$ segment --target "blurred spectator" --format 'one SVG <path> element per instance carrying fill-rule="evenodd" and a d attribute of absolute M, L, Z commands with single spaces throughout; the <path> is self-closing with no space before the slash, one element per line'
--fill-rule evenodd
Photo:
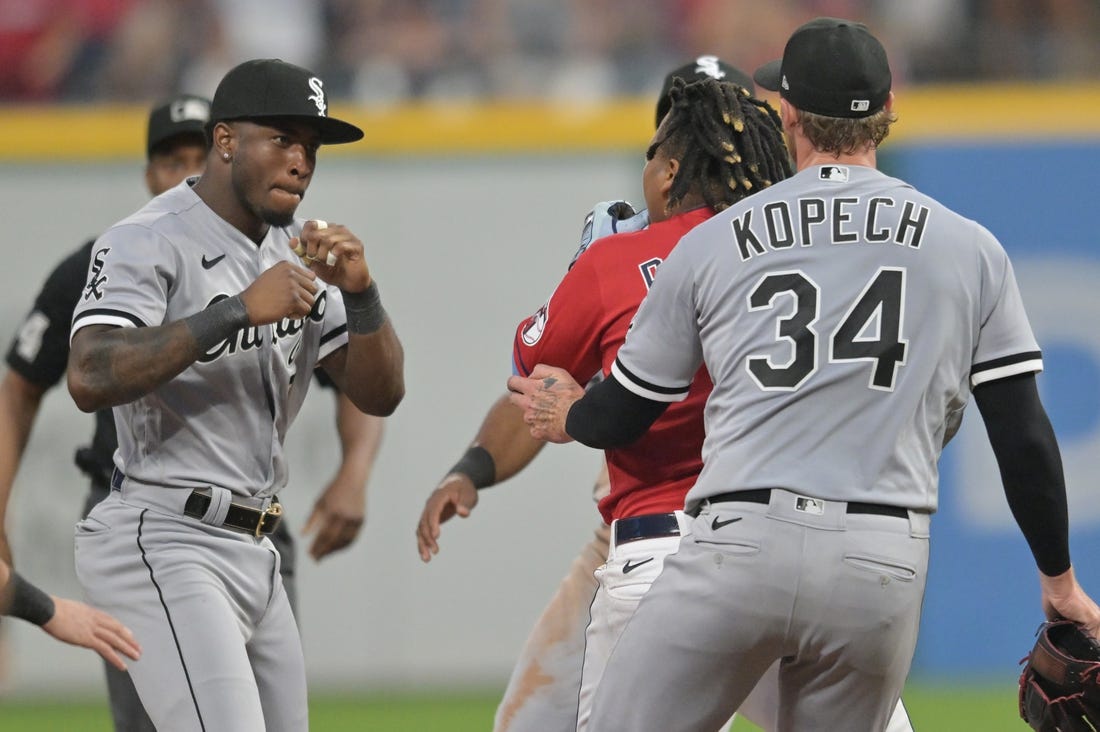
<path fill-rule="evenodd" d="M 454 43 L 454 26 L 449 22 L 449 10 L 461 10 L 466 3 L 431 0 L 331 0 L 329 24 L 332 46 L 338 61 L 337 77 L 346 79 L 347 88 L 342 91 L 356 101 L 371 104 L 382 104 L 407 98 L 453 94 L 461 97 L 468 82 L 462 75 L 465 60 L 461 51 Z M 472 92 L 479 96 L 485 90 L 477 89 Z M 455 85 L 448 90 L 447 79 Z"/>
<path fill-rule="evenodd" d="M 194 56 L 185 67 L 177 90 L 210 96 L 226 71 L 244 61 L 256 58 L 277 58 L 309 68 L 319 67 L 318 60 L 327 45 L 322 26 L 323 11 L 322 4 L 312 0 L 192 0 L 182 0 L 187 13 L 195 13 L 203 27 L 197 38 L 201 40 Z"/>
<path fill-rule="evenodd" d="M 95 75 L 108 48 L 114 30 L 133 4 L 142 0 L 0 0 L 0 96 L 12 100 L 41 101 L 62 98 L 85 98 L 90 85 L 89 79 Z"/>
<path fill-rule="evenodd" d="M 645 95 L 663 68 L 703 53 L 715 53 L 748 69 L 777 56 L 791 29 L 819 14 L 866 21 L 884 40 L 899 79 L 911 84 L 944 81 L 1100 79 L 1100 4 L 1094 0 L 791 0 L 661 0 L 644 4 L 631 0 L 169 0 L 0 0 L 0 101 L 147 101 L 174 90 L 208 94 L 226 69 L 246 58 L 275 56 L 319 70 L 329 79 L 331 97 L 375 105 L 414 100 L 465 99 L 561 99 L 581 103 L 622 95 Z"/>
<path fill-rule="evenodd" d="M 1094 0 L 976 0 L 972 26 L 976 29 L 978 57 L 974 75 L 984 78 L 1012 80 L 1097 77 L 1098 31 L 1100 27 L 1100 5 Z"/>
<path fill-rule="evenodd" d="M 97 79 L 91 82 L 92 92 L 96 98 L 132 101 L 158 99 L 180 86 L 180 75 L 183 69 L 199 51 L 206 15 L 195 10 L 203 8 L 201 4 L 184 0 L 145 0 L 134 5 L 130 12 L 119 24 Z"/>

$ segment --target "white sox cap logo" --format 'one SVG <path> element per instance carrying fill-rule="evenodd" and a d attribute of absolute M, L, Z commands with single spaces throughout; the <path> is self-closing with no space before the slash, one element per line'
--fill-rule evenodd
<path fill-rule="evenodd" d="M 311 77 L 308 81 L 309 86 L 315 93 L 307 98 L 314 103 L 318 110 L 318 116 L 325 116 L 327 107 L 324 94 L 322 81 L 317 77 Z"/>
<path fill-rule="evenodd" d="M 705 55 L 697 58 L 695 72 L 704 74 L 718 80 L 725 78 L 727 74 L 720 66 L 720 60 L 715 55 Z"/>

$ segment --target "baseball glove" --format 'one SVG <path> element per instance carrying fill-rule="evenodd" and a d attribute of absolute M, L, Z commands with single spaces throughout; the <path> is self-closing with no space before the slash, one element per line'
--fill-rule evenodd
<path fill-rule="evenodd" d="M 620 200 L 599 202 L 586 217 L 582 230 L 580 246 L 574 255 L 569 265 L 570 269 L 576 261 L 586 250 L 593 241 L 613 234 L 639 231 L 649 226 L 649 216 L 647 210 L 637 212 L 629 202 Z"/>
<path fill-rule="evenodd" d="M 1071 621 L 1060 620 L 1043 623 L 1038 632 L 1038 638 L 1031 653 L 1020 662 L 1024 664 L 1019 683 L 1019 709 L 1021 717 L 1037 732 L 1094 732 L 1100 728 L 1100 645 L 1083 631 L 1079 625 Z"/>

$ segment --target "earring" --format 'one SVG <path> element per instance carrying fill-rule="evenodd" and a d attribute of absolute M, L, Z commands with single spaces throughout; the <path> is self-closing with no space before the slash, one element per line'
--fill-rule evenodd
<path fill-rule="evenodd" d="M 223 152 L 222 156 L 225 161 L 229 161 L 231 156 L 228 152 Z"/>

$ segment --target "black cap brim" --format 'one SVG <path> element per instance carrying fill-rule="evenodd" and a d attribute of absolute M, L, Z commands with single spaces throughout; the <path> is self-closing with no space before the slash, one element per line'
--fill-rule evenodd
<path fill-rule="evenodd" d="M 207 124 L 211 130 L 216 123 L 220 121 L 229 122 L 239 120 L 253 121 L 261 124 L 266 120 L 280 119 L 289 120 L 299 120 L 316 128 L 320 134 L 320 143 L 327 145 L 352 143 L 360 140 L 365 136 L 362 129 L 350 123 L 335 118 L 310 115 L 295 115 L 281 114 L 268 116 L 246 116 L 227 118 L 219 120 L 212 120 Z"/>
<path fill-rule="evenodd" d="M 362 129 L 350 123 L 330 117 L 304 117 L 303 120 L 311 120 L 316 123 L 321 134 L 321 144 L 344 144 L 359 141 L 365 136 Z"/>
<path fill-rule="evenodd" d="M 782 73 L 781 69 L 782 63 L 782 59 L 777 59 L 760 66 L 754 73 L 753 78 L 756 84 L 767 90 L 774 91 L 780 91 Z"/>

